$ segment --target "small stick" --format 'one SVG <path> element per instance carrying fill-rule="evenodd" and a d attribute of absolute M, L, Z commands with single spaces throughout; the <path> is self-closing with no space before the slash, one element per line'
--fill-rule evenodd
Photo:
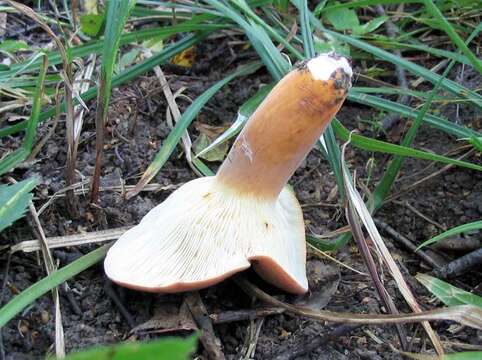
<path fill-rule="evenodd" d="M 405 323 L 424 322 L 449 319 L 478 329 L 482 329 L 482 310 L 476 306 L 468 305 L 443 308 L 400 315 L 401 314 L 359 314 L 335 312 L 324 310 L 314 310 L 310 308 L 288 304 L 277 299 L 266 293 L 239 275 L 233 279 L 241 289 L 250 296 L 255 296 L 260 300 L 274 306 L 284 308 L 287 312 L 312 319 L 317 321 L 353 324 L 378 325 L 385 325 L 397 323 Z"/>
<path fill-rule="evenodd" d="M 403 188 L 398 192 L 392 195 L 385 200 L 384 203 L 387 203 L 392 201 L 406 193 L 411 190 L 415 188 L 422 183 L 435 177 L 445 172 L 455 166 L 451 164 L 448 164 L 436 171 L 419 180 L 415 181 L 414 183 L 409 186 L 405 188 Z M 472 154 L 475 150 L 471 149 L 457 158 L 455 159 L 457 160 L 461 160 Z"/>
<path fill-rule="evenodd" d="M 106 278 L 105 281 L 104 286 L 104 290 L 105 292 L 111 299 L 117 307 L 122 316 L 124 317 L 130 329 L 134 329 L 136 325 L 131 314 L 130 313 L 124 305 L 115 290 L 112 281 L 109 280 L 111 279 Z"/>
<path fill-rule="evenodd" d="M 188 307 L 197 325 L 202 331 L 200 336 L 200 340 L 208 354 L 209 359 L 218 360 L 224 360 L 225 357 L 221 349 L 221 343 L 215 334 L 211 320 L 203 303 L 198 291 L 187 293 L 185 300 Z"/>
<path fill-rule="evenodd" d="M 482 248 L 479 248 L 445 265 L 441 268 L 434 271 L 435 275 L 440 278 L 447 279 L 456 277 L 464 273 L 470 269 L 482 263 Z"/>
<path fill-rule="evenodd" d="M 438 269 L 442 266 L 423 250 L 417 250 L 417 246 L 409 239 L 395 230 L 395 229 L 386 223 L 380 220 L 375 218 L 374 220 L 377 226 L 378 226 L 388 234 L 396 241 L 401 244 L 408 249 L 412 251 L 419 257 L 433 268 Z"/>
<path fill-rule="evenodd" d="M 353 325 L 343 324 L 334 328 L 333 331 L 323 336 L 312 338 L 295 348 L 289 348 L 284 351 L 274 358 L 274 360 L 288 360 L 297 359 L 305 354 L 309 354 L 315 350 L 327 344 L 336 340 L 354 330 L 360 327 L 362 325 Z"/>
<path fill-rule="evenodd" d="M 61 285 L 52 289 L 52 293 L 55 309 L 55 344 L 56 356 L 61 359 L 65 357 L 65 343 L 61 312 L 60 307 L 60 302 L 59 289 Z M 39 240 L 46 270 L 48 275 L 55 271 L 56 269 L 53 258 L 47 243 L 46 237 L 35 207 L 30 200 L 29 209 L 31 214 L 39 236 Z"/>
<path fill-rule="evenodd" d="M 209 316 L 214 324 L 221 324 L 241 321 L 252 320 L 268 316 L 281 314 L 285 312 L 285 309 L 278 307 L 262 307 L 264 308 L 250 309 L 244 309 L 232 311 L 228 311 L 219 313 L 211 314 Z"/>
<path fill-rule="evenodd" d="M 46 244 L 50 249 L 64 247 L 86 244 L 104 242 L 118 239 L 118 238 L 131 227 L 121 227 L 113 229 L 91 232 L 83 234 L 78 234 L 65 236 L 45 238 Z M 41 243 L 37 240 L 27 240 L 15 245 L 10 248 L 10 252 L 13 253 L 18 251 L 29 252 L 37 251 L 41 250 Z"/>
<path fill-rule="evenodd" d="M 379 275 L 379 272 L 365 238 L 359 222 L 349 201 L 346 206 L 346 217 L 352 229 L 353 236 L 356 241 L 359 250 L 363 258 L 378 294 L 384 305 L 389 312 L 393 314 L 400 314 L 393 300 L 385 288 Z M 405 329 L 401 324 L 396 324 L 396 328 L 402 349 L 405 351 L 408 349 L 407 337 Z"/>

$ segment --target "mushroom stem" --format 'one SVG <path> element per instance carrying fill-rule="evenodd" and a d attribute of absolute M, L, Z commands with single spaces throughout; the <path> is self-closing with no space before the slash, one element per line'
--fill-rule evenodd
<path fill-rule="evenodd" d="M 289 179 L 341 106 L 350 86 L 351 70 L 346 60 L 332 55 L 322 55 L 303 64 L 283 78 L 274 88 L 252 116 L 235 142 L 230 152 L 216 175 L 218 181 L 243 193 L 251 193 L 259 197 L 276 199 Z"/>

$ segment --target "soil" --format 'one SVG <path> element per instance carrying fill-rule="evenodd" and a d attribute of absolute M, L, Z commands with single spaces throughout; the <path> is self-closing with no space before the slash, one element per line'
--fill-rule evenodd
<path fill-rule="evenodd" d="M 184 295 L 165 295 L 136 292 L 112 284 L 106 280 L 102 267 L 99 263 L 68 282 L 71 300 L 62 292 L 61 305 L 67 352 L 95 345 L 116 343 L 129 339 L 147 340 L 169 335 L 186 335 L 189 331 L 169 328 L 166 311 L 175 317 L 183 303 Z M 156 77 L 151 72 L 113 91 L 106 136 L 101 186 L 125 184 L 132 186 L 154 157 L 170 130 L 166 122 L 166 102 Z M 404 193 L 384 206 L 375 216 L 418 244 L 441 231 L 434 223 L 448 228 L 482 218 L 482 173 L 454 167 Z M 64 197 L 56 198 L 40 217 L 46 236 L 58 236 L 137 224 L 145 214 L 173 191 L 168 185 L 178 186 L 197 177 L 185 160 L 180 146 L 151 183 L 167 186 L 168 190 L 143 192 L 127 202 L 119 191 L 102 191 L 98 209 L 89 205 L 88 196 L 78 196 L 80 215 L 74 219 L 68 215 Z M 344 266 L 311 251 L 308 262 L 312 306 L 329 310 L 359 313 L 382 313 L 383 307 L 369 277 L 350 270 L 348 266 L 366 274 L 366 266 L 353 242 L 332 255 Z M 303 208 L 308 231 L 321 234 L 346 226 L 343 207 L 339 206 L 334 177 L 319 151 L 314 148 L 290 181 Z M 52 297 L 46 293 L 2 329 L 4 351 L 7 359 L 39 359 L 52 352 L 55 336 Z M 208 87 L 254 55 L 248 50 L 237 48 L 236 56 L 230 56 L 228 39 L 204 41 L 196 50 L 196 62 L 191 70 L 169 65 L 164 68 L 173 92 L 185 86 L 183 94 L 192 99 L 203 93 Z M 331 333 L 336 326 L 286 314 L 278 314 L 264 318 L 256 345 L 255 359 L 272 359 L 306 347 L 316 338 Z M 364 326 L 348 332 L 296 359 L 393 359 L 401 357 L 391 347 L 400 348 L 394 326 Z M 38 176 L 40 184 L 35 191 L 37 209 L 54 194 L 65 187 L 66 140 L 64 122 L 62 122 L 34 161 L 27 167 L 17 169 L 9 175 L 18 180 Z M 238 107 L 262 85 L 269 83 L 269 76 L 262 69 L 255 74 L 233 81 L 215 96 L 195 119 L 197 123 L 226 127 L 235 117 Z M 38 255 L 18 252 L 12 256 L 2 304 L 46 275 Z M 230 279 L 199 292 L 210 314 L 264 305 L 252 300 Z M 349 129 L 357 129 L 365 135 L 396 142 L 408 121 L 403 118 L 400 127 L 385 135 L 376 128 L 374 119 L 380 119 L 380 113 L 348 101 L 337 116 Z M 396 243 L 382 230 L 386 242 L 423 308 L 430 309 L 440 304 L 412 277 L 417 273 L 430 270 L 419 258 Z M 227 359 L 238 359 L 247 347 L 250 332 L 262 319 L 213 325 Z M 372 190 L 386 167 L 388 157 L 348 147 L 347 159 L 359 182 Z M 93 174 L 95 150 L 95 102 L 91 101 L 86 115 L 77 165 L 79 182 Z M 462 350 L 453 343 L 481 344 L 482 333 L 445 322 L 437 322 L 434 326 L 448 350 Z M 423 126 L 416 138 L 415 147 L 442 154 L 462 145 L 445 134 Z M 407 158 L 392 193 L 398 192 L 443 166 Z M 19 221 L 0 235 L 0 245 L 11 245 L 37 237 L 28 217 Z M 54 257 L 63 266 L 98 246 L 97 244 L 53 250 Z M 413 352 L 430 349 L 430 343 L 420 325 L 406 325 Z M 461 104 L 458 114 L 460 122 L 475 129 L 481 128 L 481 117 Z M 457 279 L 456 285 L 480 294 L 480 273 L 474 272 Z M 258 279 L 255 274 L 248 271 L 246 276 L 266 291 L 288 302 L 295 302 L 301 299 L 286 295 Z M 383 274 L 387 289 L 401 312 L 409 312 L 392 279 Z M 157 328 L 131 333 L 131 329 L 154 319 L 158 319 Z M 16 148 L 20 135 L 1 139 L 3 148 Z M 482 164 L 480 154 L 474 153 L 464 160 Z M 130 316 L 129 320 L 123 315 L 113 298 L 114 294 Z M 190 104 L 185 98 L 178 98 L 181 112 Z M 199 133 L 195 125 L 188 128 L 192 138 L 196 139 Z M 39 138 L 45 136 L 49 126 L 41 124 Z M 450 118 L 455 109 L 448 107 L 440 109 Z M 0 256 L 0 264 L 6 264 L 7 255 L 4 251 Z M 205 359 L 206 351 L 200 345 L 198 355 Z M 451 78 L 457 77 L 461 69 L 454 68 Z M 411 211 L 410 206 L 422 213 L 425 219 Z M 220 163 L 208 163 L 214 171 Z M 460 253 L 445 253 L 451 259 Z"/>

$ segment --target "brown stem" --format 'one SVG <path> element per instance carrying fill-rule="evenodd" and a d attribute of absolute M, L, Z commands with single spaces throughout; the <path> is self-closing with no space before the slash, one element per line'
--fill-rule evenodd
<path fill-rule="evenodd" d="M 347 90 L 350 85 L 350 77 L 340 68 L 326 81 L 314 79 L 307 65 L 303 65 L 283 78 L 274 88 L 250 119 L 236 140 L 230 152 L 218 172 L 217 177 L 222 183 L 245 193 L 252 193 L 258 196 L 270 198 L 276 198 L 289 179 L 340 107 L 346 95 Z"/>

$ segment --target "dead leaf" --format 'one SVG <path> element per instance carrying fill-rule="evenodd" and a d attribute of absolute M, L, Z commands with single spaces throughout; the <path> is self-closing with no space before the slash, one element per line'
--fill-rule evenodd
<path fill-rule="evenodd" d="M 315 310 L 319 310 L 325 307 L 329 302 L 337 290 L 340 279 L 340 273 L 338 267 L 316 259 L 307 261 L 307 273 L 310 292 L 297 300 L 294 304 L 304 306 Z"/>
<path fill-rule="evenodd" d="M 171 61 L 172 64 L 188 68 L 192 67 L 193 64 L 195 60 L 195 52 L 194 47 L 189 48 L 174 56 L 174 57 Z"/>
<path fill-rule="evenodd" d="M 137 334 L 141 333 L 145 334 L 156 333 L 169 333 L 182 331 L 186 331 L 190 332 L 198 329 L 185 302 L 180 307 L 175 304 L 164 304 L 155 310 L 155 315 L 149 320 L 142 324 L 137 326 L 131 330 L 131 334 Z"/>
<path fill-rule="evenodd" d="M 225 131 L 227 127 L 223 126 L 213 126 L 200 123 L 195 123 L 195 127 L 200 133 L 193 145 L 193 149 L 196 154 L 198 154 L 204 149 L 208 146 L 216 139 Z M 226 155 L 229 150 L 229 144 L 225 142 L 215 147 L 211 150 L 199 156 L 201 158 L 205 160 L 213 162 L 216 161 L 223 161 Z"/>

